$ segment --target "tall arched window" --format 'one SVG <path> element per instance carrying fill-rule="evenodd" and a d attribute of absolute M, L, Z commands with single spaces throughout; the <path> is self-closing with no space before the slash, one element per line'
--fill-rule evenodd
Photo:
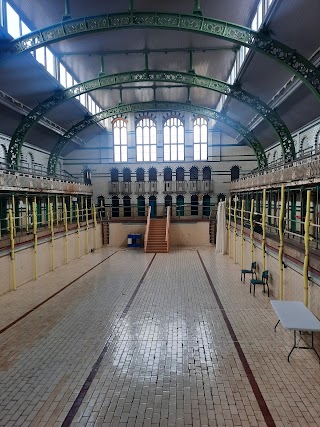
<path fill-rule="evenodd" d="M 190 180 L 196 181 L 197 179 L 198 181 L 198 168 L 197 168 L 193 166 L 192 168 L 191 166 L 190 173 Z"/>
<path fill-rule="evenodd" d="M 208 121 L 203 118 L 197 118 L 194 122 L 194 160 L 207 160 L 208 154 Z"/>
<path fill-rule="evenodd" d="M 231 181 L 233 181 L 239 179 L 240 170 L 238 165 L 237 167 L 236 165 L 231 168 Z"/>
<path fill-rule="evenodd" d="M 118 169 L 114 168 L 112 168 L 111 171 L 111 182 L 118 182 L 119 180 L 119 176 Z"/>
<path fill-rule="evenodd" d="M 146 179 L 144 179 L 144 174 L 145 172 L 143 168 L 138 168 L 136 172 L 136 181 L 138 182 L 142 182 Z"/>
<path fill-rule="evenodd" d="M 127 122 L 122 119 L 118 119 L 113 122 L 114 151 L 114 161 L 119 162 L 126 162 L 128 158 L 127 149 Z"/>
<path fill-rule="evenodd" d="M 157 181 L 157 172 L 156 168 L 150 168 L 149 171 L 149 181 Z"/>
<path fill-rule="evenodd" d="M 146 118 L 142 118 L 144 119 L 139 120 L 136 126 L 136 139 L 137 157 L 137 161 L 157 161 L 156 148 L 156 126 L 152 119 Z"/>
<path fill-rule="evenodd" d="M 207 166 L 203 168 L 203 180 L 211 180 L 211 171 L 210 167 L 207 167 Z"/>
<path fill-rule="evenodd" d="M 184 169 L 182 167 L 178 167 L 176 170 L 176 181 L 184 181 Z"/>
<path fill-rule="evenodd" d="M 123 182 L 131 182 L 131 170 L 128 168 L 124 168 L 123 171 Z"/>
<path fill-rule="evenodd" d="M 7 152 L 6 148 L 4 144 L 1 144 L 0 147 L 0 160 L 1 162 L 5 162 L 7 157 Z"/>
<path fill-rule="evenodd" d="M 172 181 L 172 169 L 168 167 L 167 166 L 164 170 L 164 181 Z"/>
<path fill-rule="evenodd" d="M 184 159 L 184 126 L 181 120 L 177 118 L 172 117 L 172 118 L 167 119 L 164 125 L 164 161 L 178 161 L 176 160 L 183 161 Z"/>

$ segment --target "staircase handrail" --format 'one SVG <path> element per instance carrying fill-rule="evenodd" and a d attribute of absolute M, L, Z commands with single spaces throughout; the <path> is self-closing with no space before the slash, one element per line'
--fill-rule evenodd
<path fill-rule="evenodd" d="M 169 205 L 167 208 L 167 212 L 166 229 L 166 239 L 165 239 L 167 243 L 167 250 L 169 253 L 169 239 L 170 241 L 169 237 L 170 223 L 170 211 L 171 207 Z"/>
<path fill-rule="evenodd" d="M 145 235 L 144 242 L 144 251 L 146 252 L 148 238 L 150 225 L 151 211 L 151 207 L 150 205 L 148 209 L 147 222 Z"/>

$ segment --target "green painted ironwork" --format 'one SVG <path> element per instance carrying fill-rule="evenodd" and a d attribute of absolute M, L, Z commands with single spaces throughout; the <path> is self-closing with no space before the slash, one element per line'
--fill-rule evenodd
<path fill-rule="evenodd" d="M 55 176 L 56 172 L 56 168 L 61 152 L 68 142 L 77 134 L 93 124 L 105 119 L 123 114 L 146 111 L 182 111 L 213 119 L 222 122 L 235 130 L 247 140 L 255 152 L 259 168 L 263 168 L 267 166 L 267 159 L 263 148 L 259 141 L 250 130 L 231 118 L 225 114 L 209 108 L 188 103 L 160 101 L 144 102 L 120 105 L 102 111 L 79 122 L 67 131 L 64 135 L 60 137 L 57 143 L 54 147 L 49 158 L 47 171 L 49 176 Z"/>
<path fill-rule="evenodd" d="M 95 32 L 132 28 L 150 28 L 189 31 L 219 38 L 244 45 L 267 55 L 278 61 L 287 67 L 296 75 L 307 84 L 320 100 L 320 70 L 295 50 L 271 37 L 263 32 L 256 32 L 250 29 L 230 22 L 218 20 L 197 15 L 177 14 L 153 12 L 138 12 L 132 9 L 128 12 L 84 17 L 61 22 L 32 32 L 13 41 L 8 44 L 8 51 L 15 53 L 27 52 L 43 46 L 69 38 Z"/>
<path fill-rule="evenodd" d="M 14 133 L 8 151 L 8 162 L 18 167 L 18 163 L 20 158 L 19 153 L 26 138 L 28 133 L 36 123 L 40 120 L 42 116 L 61 103 L 65 101 L 90 91 L 115 85 L 120 85 L 135 82 L 144 82 L 146 81 L 159 82 L 179 83 L 191 86 L 200 87 L 215 91 L 231 96 L 253 108 L 264 118 L 269 121 L 275 130 L 282 146 L 284 157 L 287 161 L 295 158 L 295 147 L 290 132 L 278 114 L 265 103 L 258 98 L 234 85 L 230 85 L 220 80 L 194 74 L 174 71 L 158 70 L 143 70 L 109 75 L 102 75 L 98 78 L 77 84 L 56 94 L 42 102 L 36 107 L 23 119 Z"/>

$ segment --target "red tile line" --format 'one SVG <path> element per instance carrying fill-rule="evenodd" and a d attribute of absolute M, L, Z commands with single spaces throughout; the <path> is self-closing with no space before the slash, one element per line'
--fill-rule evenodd
<path fill-rule="evenodd" d="M 0 335 L 4 332 L 37 309 L 43 305 L 57 295 L 63 291 L 78 280 L 98 266 L 104 262 L 112 256 L 118 252 L 118 250 L 113 253 L 85 272 L 73 280 L 65 286 L 37 305 L 12 322 L 0 330 Z"/>
<path fill-rule="evenodd" d="M 268 427 L 276 427 L 276 425 L 269 410 L 253 374 L 248 362 L 243 351 L 235 333 L 225 310 L 204 263 L 198 250 L 197 252 L 201 263 L 212 291 L 215 297 L 233 342 L 243 366 L 252 389 L 260 408 L 261 412 Z"/>

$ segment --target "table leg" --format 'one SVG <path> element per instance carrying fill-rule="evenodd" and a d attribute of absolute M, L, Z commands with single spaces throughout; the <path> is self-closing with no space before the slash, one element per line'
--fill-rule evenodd
<path fill-rule="evenodd" d="M 312 349 L 314 350 L 318 357 L 319 361 L 320 364 L 320 356 L 314 346 L 314 332 L 312 331 L 311 330 L 312 334 Z"/>
<path fill-rule="evenodd" d="M 295 348 L 296 348 L 296 330 L 294 330 L 294 345 L 291 350 L 289 354 L 288 355 L 288 362 L 290 362 L 289 357 L 290 359 L 290 356 Z"/>
<path fill-rule="evenodd" d="M 274 328 L 275 333 L 276 331 L 276 329 L 278 325 L 280 322 L 280 321 L 279 319 Z"/>

